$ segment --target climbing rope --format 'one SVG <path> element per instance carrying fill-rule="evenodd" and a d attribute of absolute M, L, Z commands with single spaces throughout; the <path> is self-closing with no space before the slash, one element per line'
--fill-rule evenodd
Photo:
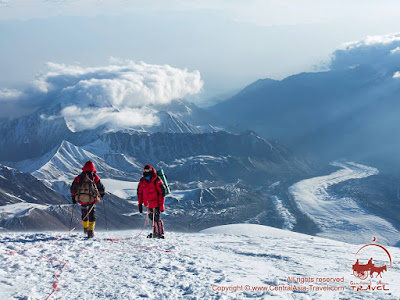
<path fill-rule="evenodd" d="M 148 251 L 152 250 L 160 252 L 169 253 L 174 252 L 171 250 L 166 250 L 148 246 L 138 245 L 129 242 L 125 242 L 125 240 L 132 239 L 137 239 L 142 233 L 145 227 L 148 220 L 148 212 L 143 226 L 140 232 L 136 236 L 132 237 L 127 237 L 123 238 L 115 239 L 110 238 L 105 240 L 112 242 L 117 242 L 129 245 L 133 247 L 140 248 L 144 251 L 146 250 Z M 36 259 L 42 259 L 46 260 L 50 262 L 56 262 L 63 266 L 62 268 L 56 271 L 53 276 L 56 281 L 52 285 L 53 291 L 47 296 L 46 300 L 51 299 L 56 293 L 58 289 L 60 283 L 60 279 L 59 277 L 68 264 L 67 262 L 56 259 L 54 259 L 44 256 L 40 256 Z M 16 251 L 12 250 L 0 251 L 0 253 L 13 255 L 17 253 L 24 252 L 30 249 L 38 247 L 45 244 L 57 242 L 70 235 L 81 223 L 79 222 L 74 228 L 70 230 L 64 235 L 55 238 L 55 240 L 49 241 L 45 241 Z M 69 250 L 75 252 L 116 252 L 128 254 L 137 253 L 137 251 L 129 251 L 113 249 L 105 249 L 93 250 L 80 249 L 76 250 Z M 94 204 L 92 207 L 84 218 L 86 219 L 94 207 Z"/>

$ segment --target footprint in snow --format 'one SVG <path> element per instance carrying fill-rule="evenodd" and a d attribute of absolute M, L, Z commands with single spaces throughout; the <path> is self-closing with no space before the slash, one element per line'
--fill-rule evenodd
<path fill-rule="evenodd" d="M 198 269 L 190 267 L 188 268 L 186 268 L 186 272 L 191 273 L 193 273 L 193 275 L 198 275 L 199 273 Z"/>

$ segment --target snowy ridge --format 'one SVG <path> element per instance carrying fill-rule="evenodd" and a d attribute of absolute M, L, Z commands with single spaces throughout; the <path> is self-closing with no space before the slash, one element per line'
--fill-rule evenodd
<path fill-rule="evenodd" d="M 36 159 L 29 159 L 14 164 L 15 167 L 24 172 L 29 173 L 33 173 L 34 176 L 40 179 L 54 180 L 61 176 L 65 177 L 66 174 L 70 174 L 78 172 L 81 167 L 78 163 L 79 160 L 92 159 L 96 157 L 77 147 L 66 141 L 62 141 L 60 145 L 53 150 L 47 153 L 41 157 Z"/>
<path fill-rule="evenodd" d="M 180 133 L 200 133 L 202 132 L 199 128 L 179 119 L 175 116 L 165 111 L 161 111 L 156 114 L 159 120 L 160 120 L 159 125 L 151 127 L 146 130 L 149 132 L 159 132 Z"/>
<path fill-rule="evenodd" d="M 160 112 L 162 111 L 166 112 L 175 118 L 186 123 L 196 126 L 199 126 L 209 124 L 214 124 L 218 123 L 216 117 L 212 115 L 207 111 L 184 99 L 177 99 L 168 104 L 155 105 L 155 109 Z"/>
<path fill-rule="evenodd" d="M 21 157 L 33 157 L 37 156 L 41 153 L 45 152 L 40 150 L 44 147 L 48 149 L 54 148 L 61 140 L 66 139 L 71 136 L 71 132 L 68 128 L 64 119 L 63 118 L 47 119 L 42 117 L 43 112 L 39 110 L 29 115 L 13 120 L 8 121 L 0 124 L 0 135 L 3 137 L 0 141 L 0 157 L 4 160 L 9 160 L 16 161 L 21 159 Z M 44 110 L 50 113 L 56 113 L 59 108 L 57 108 Z"/>
<path fill-rule="evenodd" d="M 66 141 L 62 141 L 61 145 L 54 150 L 37 159 L 31 159 L 12 164 L 17 168 L 23 172 L 30 173 L 37 178 L 43 181 L 56 190 L 63 193 L 63 191 L 59 190 L 60 183 L 66 183 L 70 184 L 77 174 L 79 174 L 84 163 L 89 160 L 93 161 L 95 164 L 99 174 L 106 173 L 110 176 L 123 177 L 123 172 L 110 166 L 101 158 L 89 152 Z"/>
<path fill-rule="evenodd" d="M 59 204 L 66 203 L 65 199 L 57 193 L 47 187 L 39 180 L 30 174 L 23 173 L 15 169 L 3 166 L 0 166 L 0 208 L 4 205 L 13 204 L 23 202 L 34 204 L 49 204 L 47 203 Z"/>
<path fill-rule="evenodd" d="M 143 165 L 134 158 L 130 156 L 126 155 L 122 153 L 107 153 L 109 154 L 104 154 L 104 158 L 107 163 L 111 166 L 120 169 L 120 170 L 135 173 L 141 174 L 143 170 Z"/>
<path fill-rule="evenodd" d="M 0 221 L 4 221 L 6 219 L 12 218 L 15 216 L 22 215 L 26 213 L 29 209 L 34 208 L 43 209 L 47 209 L 50 205 L 36 204 L 24 202 L 20 202 L 20 203 L 11 204 L 0 206 L 0 217 L 1 215 Z"/>
<path fill-rule="evenodd" d="M 301 210 L 311 218 L 318 226 L 321 231 L 318 235 L 348 242 L 355 243 L 363 243 L 369 240 L 374 236 L 379 237 L 380 241 L 388 245 L 396 245 L 399 241 L 400 233 L 387 221 L 379 217 L 372 215 L 356 203 L 353 199 L 346 197 L 340 198 L 336 198 L 328 193 L 327 188 L 330 186 L 347 180 L 364 178 L 378 174 L 378 169 L 352 162 L 342 163 L 336 162 L 331 165 L 343 168 L 329 175 L 316 177 L 300 181 L 289 188 L 289 192 L 291 193 Z"/>
<path fill-rule="evenodd" d="M 202 132 L 208 133 L 213 132 L 221 131 L 225 131 L 229 132 L 223 128 L 211 125 L 212 124 L 206 124 L 208 125 L 197 126 L 198 129 Z"/>
<path fill-rule="evenodd" d="M 63 178 L 69 182 L 71 178 L 79 174 L 84 163 L 89 160 L 94 162 L 99 173 L 106 172 L 111 173 L 118 173 L 119 171 L 109 166 L 99 157 L 70 143 L 66 141 L 63 141 L 54 156 L 43 166 L 33 173 L 33 175 L 41 179 L 64 181 Z"/>
<path fill-rule="evenodd" d="M 206 126 L 206 132 L 213 132 L 212 127 L 215 124 L 214 119 L 209 113 L 184 99 L 180 99 L 166 105 L 158 105 L 152 108 L 159 122 L 152 126 L 133 126 L 125 128 L 112 128 L 105 124 L 93 129 L 81 131 L 72 130 L 71 124 L 60 115 L 61 110 L 64 108 L 62 104 L 57 104 L 49 108 L 48 107 L 42 108 L 31 114 L 14 120 L 4 122 L 0 124 L 0 133 L 3 138 L 0 142 L 0 157 L 1 161 L 18 161 L 41 156 L 59 145 L 63 140 L 67 140 L 79 146 L 83 146 L 82 140 L 87 141 L 88 144 L 97 140 L 104 134 L 112 132 L 124 132 L 128 131 L 138 133 L 189 133 L 196 134 L 203 133 L 202 126 Z"/>
<path fill-rule="evenodd" d="M 276 209 L 280 214 L 284 222 L 283 227 L 283 229 L 291 230 L 293 229 L 295 224 L 296 224 L 296 219 L 294 215 L 284 206 L 283 202 L 279 197 L 274 195 L 270 197 L 275 205 Z"/>
<path fill-rule="evenodd" d="M 399 282 L 400 270 L 397 264 L 383 275 L 391 291 L 380 291 L 360 293 L 352 290 L 349 286 L 350 281 L 355 279 L 351 271 L 351 266 L 355 261 L 354 255 L 360 246 L 256 225 L 235 224 L 208 229 L 201 233 L 190 234 L 167 232 L 167 240 L 146 239 L 138 230 L 114 232 L 99 232 L 94 240 L 81 240 L 79 232 L 72 236 L 55 242 L 56 233 L 31 234 L 25 233 L 0 233 L 0 290 L 3 299 L 44 299 L 53 292 L 54 272 L 65 266 L 59 276 L 60 281 L 55 297 L 59 299 L 81 299 L 83 295 L 90 295 L 97 299 L 136 299 L 140 298 L 161 299 L 349 299 L 398 299 L 400 295 L 400 286 Z M 245 291 L 244 286 L 271 286 L 290 285 L 287 281 L 288 276 L 340 278 L 344 278 L 344 284 L 329 283 L 330 287 L 344 285 L 345 289 L 333 292 L 315 291 L 300 292 L 282 291 Z M 216 287 L 232 287 L 243 285 L 243 290 L 224 292 L 218 291 Z M 387 257 L 379 252 L 374 257 L 375 262 L 381 264 L 387 263 Z M 30 250 L 12 255 L 1 252 L 8 250 L 17 250 L 34 246 Z M 388 247 L 393 257 L 400 257 L 400 249 Z M 360 261 L 368 260 L 368 256 L 361 255 Z M 313 285 L 323 287 L 326 283 L 316 283 Z M 107 240 L 132 237 L 128 240 Z M 40 259 L 41 256 L 53 260 Z"/>

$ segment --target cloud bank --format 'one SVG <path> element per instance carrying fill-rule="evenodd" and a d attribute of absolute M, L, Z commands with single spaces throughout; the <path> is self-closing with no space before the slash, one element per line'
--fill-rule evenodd
<path fill-rule="evenodd" d="M 185 69 L 174 68 L 168 65 L 153 65 L 142 62 L 136 63 L 132 61 L 112 58 L 109 65 L 98 67 L 84 67 L 77 65 L 69 65 L 53 63 L 48 63 L 45 72 L 39 75 L 30 87 L 20 99 L 23 104 L 29 106 L 40 106 L 50 107 L 59 104 L 62 108 L 58 116 L 43 116 L 49 118 L 64 117 L 72 129 L 78 131 L 95 128 L 101 125 L 107 125 L 111 128 L 150 126 L 158 122 L 153 106 L 159 104 L 166 104 L 191 94 L 198 94 L 204 86 L 199 71 L 189 71 Z M 5 95 L 12 96 L 12 91 L 4 91 Z"/>
<path fill-rule="evenodd" d="M 4 88 L 2 89 L 0 89 L 0 102 L 10 101 L 14 100 L 18 100 L 18 99 L 23 93 L 20 91 L 14 89 L 10 89 Z"/>
<path fill-rule="evenodd" d="M 400 70 L 400 33 L 392 34 L 378 36 L 370 36 L 361 41 L 347 43 L 341 48 L 333 52 L 329 68 L 333 70 L 344 69 L 360 65 L 368 65 L 373 67 L 378 70 L 391 76 L 393 76 L 394 72 Z"/>

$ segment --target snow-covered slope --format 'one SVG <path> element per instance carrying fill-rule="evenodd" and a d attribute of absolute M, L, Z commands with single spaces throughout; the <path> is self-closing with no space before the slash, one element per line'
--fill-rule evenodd
<path fill-rule="evenodd" d="M 82 146 L 95 141 L 104 133 L 112 131 L 127 131 L 157 133 L 191 133 L 196 134 L 204 132 L 203 129 L 208 132 L 212 132 L 215 124 L 214 120 L 208 112 L 199 108 L 194 104 L 182 99 L 173 102 L 167 105 L 160 105 L 153 108 L 158 121 L 154 126 L 137 126 L 118 129 L 110 127 L 106 124 L 93 129 L 80 131 L 72 130 L 69 126 L 67 120 L 60 116 L 60 112 L 64 108 L 63 104 L 57 104 L 51 107 L 43 107 L 28 115 L 12 120 L 0 122 L 0 135 L 2 138 L 0 141 L 0 161 L 20 161 L 26 159 L 39 157 L 48 152 L 59 145 L 64 139 L 78 146 Z"/>
<path fill-rule="evenodd" d="M 58 204 L 67 203 L 65 199 L 55 192 L 47 187 L 40 181 L 32 175 L 23 173 L 15 169 L 0 165 L 0 205 L 5 205 L 17 203 L 26 203 L 26 202 L 38 204 Z"/>
<path fill-rule="evenodd" d="M 304 180 L 297 183 L 290 187 L 289 191 L 293 196 L 302 211 L 308 215 L 318 226 L 321 231 L 318 235 L 348 242 L 357 243 L 361 243 L 367 240 L 373 236 L 377 236 L 384 243 L 390 245 L 396 245 L 400 240 L 400 233 L 394 226 L 384 219 L 372 214 L 359 205 L 352 199 L 346 196 L 338 198 L 330 194 L 327 190 L 329 186 L 334 185 L 347 180 L 368 177 L 377 174 L 378 170 L 374 168 L 359 164 L 349 162 L 347 163 L 333 163 L 333 165 L 341 168 L 341 169 L 329 175 L 316 177 Z"/>
<path fill-rule="evenodd" d="M 22 173 L 14 169 L 0 165 L 0 231 L 2 227 L 15 230 L 42 230 L 50 228 L 64 229 L 67 222 L 67 212 L 69 209 L 68 201 L 63 197 L 45 185 L 35 177 L 29 174 Z"/>
<path fill-rule="evenodd" d="M 111 166 L 125 172 L 127 172 L 134 176 L 134 174 L 138 174 L 139 175 L 142 173 L 143 169 L 143 165 L 138 160 L 133 157 L 120 153 L 107 152 L 103 154 L 103 156 L 104 160 Z M 104 148 L 103 151 L 105 150 Z"/>
<path fill-rule="evenodd" d="M 350 286 L 350 282 L 359 280 L 352 275 L 351 265 L 355 263 L 355 254 L 360 246 L 261 226 L 240 224 L 213 228 L 200 233 L 190 234 L 167 232 L 166 240 L 145 239 L 146 231 L 140 235 L 140 230 L 120 232 L 100 232 L 94 240 L 83 240 L 76 236 L 55 241 L 56 233 L 27 234 L 17 233 L 0 233 L 0 298 L 5 299 L 43 299 L 54 293 L 53 284 L 57 282 L 54 273 L 60 279 L 53 299 L 137 299 L 141 298 L 158 299 L 339 299 L 400 299 L 400 268 L 395 260 L 392 268 L 382 274 L 383 278 L 371 279 L 372 284 L 377 284 L 378 280 L 385 282 L 390 291 L 356 292 Z M 287 282 L 288 277 L 303 278 L 338 278 L 344 282 L 315 283 Z M 388 264 L 386 253 L 377 251 L 374 255 L 374 262 L 381 265 Z M 302 292 L 272 290 L 296 285 L 309 289 Z M 387 247 L 393 258 L 400 257 L 400 249 Z M 339 291 L 315 291 L 316 287 L 327 287 L 337 287 Z M 358 257 L 362 263 L 369 259 L 369 253 L 361 253 Z M 28 248 L 22 252 L 17 252 L 13 255 L 3 252 L 9 250 L 16 251 Z M 131 239 L 116 240 L 127 237 Z"/>
<path fill-rule="evenodd" d="M 200 126 L 220 123 L 215 116 L 208 111 L 204 109 L 200 108 L 194 104 L 184 99 L 178 99 L 168 104 L 161 104 L 155 106 L 156 111 L 164 111 L 178 119 L 187 123 L 191 124 L 195 126 Z"/>
<path fill-rule="evenodd" d="M 159 120 L 159 125 L 151 127 L 146 130 L 149 132 L 159 132 L 180 133 L 200 133 L 202 132 L 199 128 L 179 119 L 179 118 L 165 111 L 161 111 L 156 114 Z"/>
<path fill-rule="evenodd" d="M 107 177 L 118 178 L 131 178 L 126 173 L 110 166 L 101 158 L 89 152 L 66 141 L 62 141 L 62 143 L 55 149 L 36 159 L 30 159 L 16 163 L 9 163 L 23 172 L 30 173 L 37 178 L 41 180 L 58 192 L 64 195 L 68 195 L 68 186 L 77 175 L 80 174 L 82 167 L 86 161 L 90 160 L 94 162 L 100 176 L 107 175 Z"/>
<path fill-rule="evenodd" d="M 222 156 L 227 156 L 238 157 L 257 160 L 260 159 L 268 163 L 268 167 L 262 166 L 268 172 L 278 174 L 286 173 L 295 174 L 303 174 L 310 171 L 309 165 L 305 161 L 298 158 L 287 149 L 277 143 L 262 138 L 253 132 L 246 132 L 239 134 L 233 134 L 223 131 L 209 133 L 197 134 L 183 133 L 185 134 L 170 133 L 142 134 L 131 132 L 116 132 L 108 133 L 102 136 L 99 141 L 86 145 L 84 149 L 89 149 L 93 153 L 100 156 L 105 154 L 103 148 L 107 149 L 109 153 L 122 153 L 136 159 L 141 162 L 153 162 L 158 163 L 161 161 L 168 163 L 174 163 L 174 160 L 178 159 L 194 157 L 201 155 L 213 156 L 217 157 Z M 97 147 L 100 143 L 103 147 Z"/>
<path fill-rule="evenodd" d="M 90 160 L 94 162 L 99 174 L 108 174 L 122 177 L 123 173 L 120 171 L 108 165 L 103 159 L 79 147 L 78 147 L 67 141 L 63 141 L 59 147 L 38 159 L 32 159 L 15 164 L 17 168 L 25 172 L 31 173 L 37 178 L 50 181 L 54 180 L 61 181 L 66 181 L 68 182 L 81 172 L 81 168 L 86 161 Z"/>

